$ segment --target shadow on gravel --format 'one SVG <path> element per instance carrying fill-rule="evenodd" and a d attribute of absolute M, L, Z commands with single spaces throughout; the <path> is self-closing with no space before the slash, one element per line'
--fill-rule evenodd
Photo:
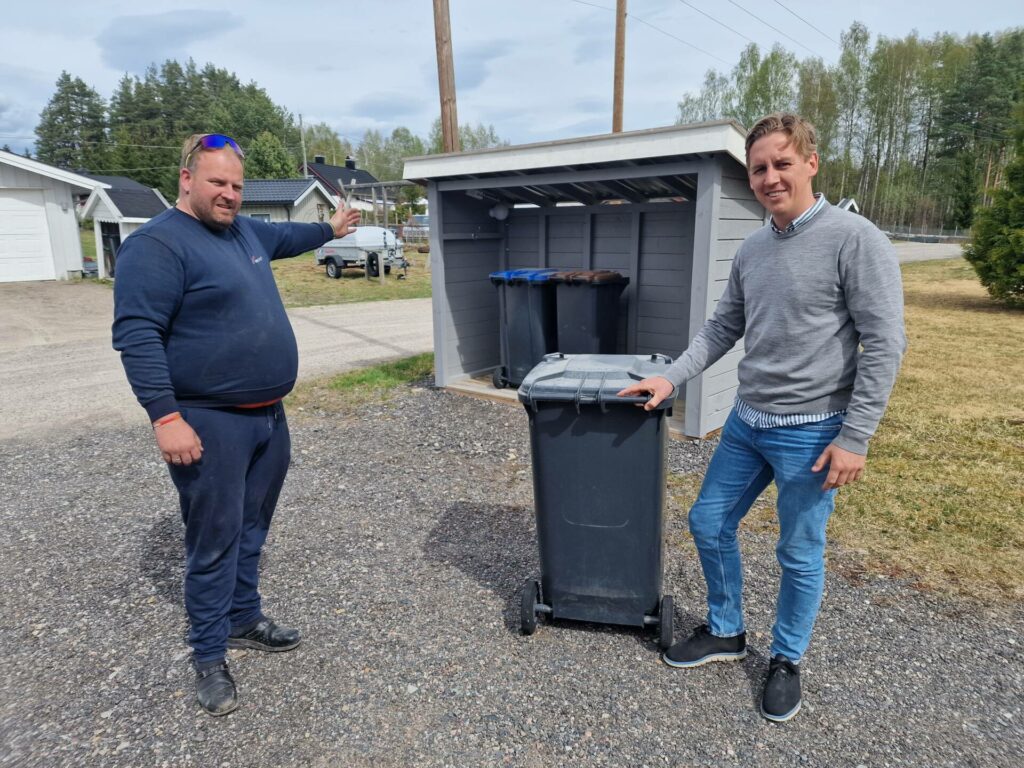
<path fill-rule="evenodd" d="M 432 562 L 454 567 L 497 595 L 504 601 L 503 616 L 506 628 L 511 632 L 520 632 L 519 589 L 526 579 L 539 577 L 538 547 L 531 508 L 522 506 L 479 504 L 459 502 L 447 506 L 439 522 L 427 537 L 424 546 L 426 558 Z"/>
<path fill-rule="evenodd" d="M 183 537 L 183 526 L 179 512 L 175 509 L 164 513 L 152 527 L 144 544 L 140 564 L 140 571 L 153 584 L 161 598 L 175 605 L 182 605 L 183 599 L 184 550 Z"/>

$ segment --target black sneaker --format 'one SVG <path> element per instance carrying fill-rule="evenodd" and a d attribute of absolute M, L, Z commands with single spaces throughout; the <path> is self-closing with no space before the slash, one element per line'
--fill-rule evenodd
<path fill-rule="evenodd" d="M 301 641 L 299 630 L 279 627 L 271 620 L 264 618 L 251 627 L 245 628 L 240 632 L 231 634 L 227 640 L 227 648 L 246 648 L 269 652 L 279 652 L 288 651 L 298 646 Z"/>
<path fill-rule="evenodd" d="M 791 662 L 781 654 L 777 654 L 771 661 L 761 703 L 761 713 L 765 718 L 775 722 L 785 722 L 794 717 L 801 709 L 801 692 L 799 667 Z"/>
<path fill-rule="evenodd" d="M 707 625 L 701 625 L 695 629 L 691 637 L 676 644 L 662 654 L 662 660 L 671 667 L 688 668 L 697 667 L 712 661 L 729 661 L 740 660 L 746 657 L 745 632 L 733 637 L 724 638 L 712 635 Z"/>
<path fill-rule="evenodd" d="M 225 715 L 235 710 L 238 705 L 237 692 L 235 683 L 228 669 L 226 661 L 222 660 L 212 665 L 196 665 L 196 693 L 199 704 L 208 714 L 215 716 Z"/>

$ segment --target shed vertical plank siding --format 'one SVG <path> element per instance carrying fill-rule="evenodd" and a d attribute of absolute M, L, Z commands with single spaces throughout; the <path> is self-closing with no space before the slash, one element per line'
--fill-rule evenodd
<path fill-rule="evenodd" d="M 640 354 L 662 353 L 675 358 L 688 344 L 690 285 L 692 281 L 692 257 L 694 242 L 694 203 L 671 204 L 671 210 L 642 212 L 639 248 L 639 273 L 636 278 L 638 305 L 635 353 Z"/>
<path fill-rule="evenodd" d="M 709 317 L 725 289 L 736 252 L 744 239 L 763 225 L 765 212 L 751 190 L 741 167 L 731 162 L 723 165 L 717 215 L 717 231 L 711 245 L 709 281 Z M 703 403 L 700 416 L 699 434 L 703 435 L 723 425 L 733 405 L 738 386 L 737 369 L 743 354 L 743 342 L 741 338 L 734 349 L 709 368 L 703 375 Z"/>
<path fill-rule="evenodd" d="M 430 215 L 441 218 L 431 228 L 431 252 L 444 255 L 432 263 L 435 307 L 443 303 L 443 312 L 435 311 L 435 366 L 437 383 L 443 386 L 458 378 L 477 375 L 497 367 L 500 361 L 496 289 L 489 279 L 489 274 L 502 268 L 504 223 L 493 219 L 488 213 L 493 203 L 473 199 L 460 192 L 438 194 L 431 184 Z M 438 290 L 443 287 L 443 302 L 438 302 Z"/>

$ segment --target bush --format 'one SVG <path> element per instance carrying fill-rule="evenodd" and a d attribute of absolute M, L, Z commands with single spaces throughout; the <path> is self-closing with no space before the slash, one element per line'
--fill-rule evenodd
<path fill-rule="evenodd" d="M 965 257 L 971 263 L 981 282 L 993 298 L 1011 307 L 1024 307 L 1024 155 L 1018 154 L 1017 158 L 1006 167 L 1007 187 L 995 192 L 993 206 L 977 211 L 972 229 L 971 241 L 965 249 Z"/>

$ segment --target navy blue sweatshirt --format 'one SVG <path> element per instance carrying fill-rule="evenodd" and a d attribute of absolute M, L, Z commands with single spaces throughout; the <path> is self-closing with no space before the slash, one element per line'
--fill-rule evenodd
<path fill-rule="evenodd" d="M 228 230 L 216 231 L 174 207 L 154 218 L 126 239 L 117 255 L 112 336 L 133 391 L 153 421 L 183 405 L 217 407 L 253 404 L 278 399 L 291 391 L 297 375 L 298 353 L 295 338 L 271 271 L 270 261 L 315 249 L 334 236 L 330 224 L 264 223 L 240 214 Z"/>

